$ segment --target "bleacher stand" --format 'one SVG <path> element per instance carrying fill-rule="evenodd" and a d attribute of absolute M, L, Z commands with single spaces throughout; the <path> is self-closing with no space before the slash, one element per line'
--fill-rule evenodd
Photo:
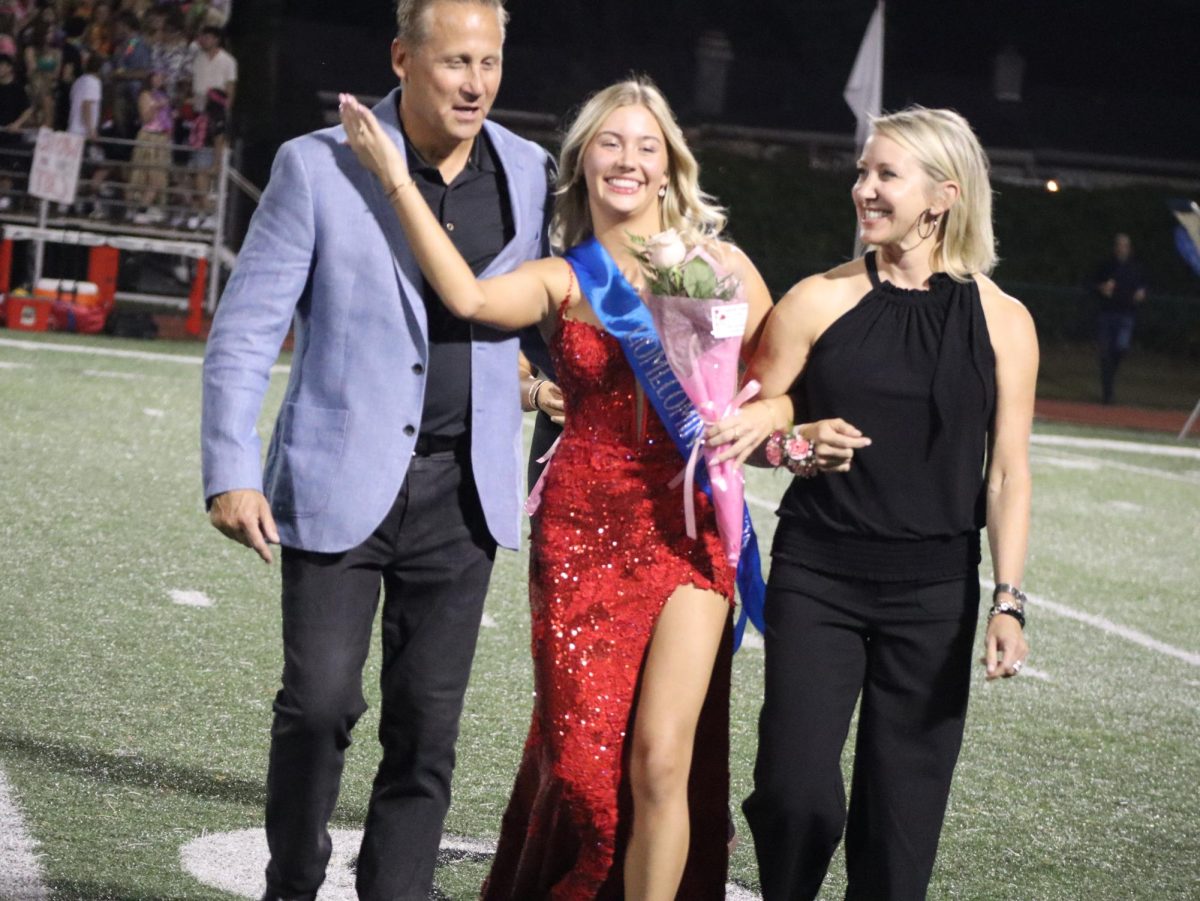
<path fill-rule="evenodd" d="M 62 244 L 116 248 L 123 254 L 121 267 L 139 268 L 133 263 L 166 257 L 161 273 L 184 298 L 164 289 L 147 293 L 140 284 L 127 285 L 119 298 L 191 308 L 213 260 L 227 267 L 233 261 L 222 234 L 229 169 L 229 115 L 237 78 L 237 60 L 224 48 L 221 27 L 228 18 L 229 0 L 194 2 L 183 0 L 0 0 L 0 225 L 4 232 L 0 261 L 0 294 L 23 285 L 30 288 L 38 276 L 84 278 L 84 257 L 61 250 Z M 81 135 L 87 141 L 74 204 L 47 203 L 29 194 L 29 173 L 39 124 Z M 41 273 L 42 263 L 74 271 Z M 216 285 L 203 290 L 213 305 Z M 43 262 L 43 248 L 54 248 Z M 22 249 L 37 245 L 37 254 Z"/>

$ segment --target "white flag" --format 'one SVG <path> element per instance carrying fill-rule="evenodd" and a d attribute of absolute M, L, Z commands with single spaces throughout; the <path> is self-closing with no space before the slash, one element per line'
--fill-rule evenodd
<path fill-rule="evenodd" d="M 880 115 L 882 105 L 884 30 L 884 4 L 882 0 L 877 5 L 870 19 L 843 94 L 844 98 L 857 119 L 856 144 L 861 147 L 869 132 L 870 117 Z"/>

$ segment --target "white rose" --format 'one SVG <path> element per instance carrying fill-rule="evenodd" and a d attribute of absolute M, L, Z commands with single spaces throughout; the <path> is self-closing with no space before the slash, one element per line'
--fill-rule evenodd
<path fill-rule="evenodd" d="M 687 249 L 678 233 L 673 228 L 662 232 L 648 239 L 645 245 L 648 261 L 656 269 L 665 270 L 678 265 L 684 261 L 687 253 Z"/>

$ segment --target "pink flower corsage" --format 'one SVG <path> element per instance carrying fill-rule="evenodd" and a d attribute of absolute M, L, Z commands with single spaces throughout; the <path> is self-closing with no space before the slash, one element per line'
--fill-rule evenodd
<path fill-rule="evenodd" d="M 815 447 L 800 434 L 798 425 L 789 431 L 777 430 L 770 435 L 765 445 L 764 452 L 768 463 L 774 467 L 782 466 L 795 475 L 802 478 L 810 478 L 816 476 L 819 472 L 816 461 Z"/>

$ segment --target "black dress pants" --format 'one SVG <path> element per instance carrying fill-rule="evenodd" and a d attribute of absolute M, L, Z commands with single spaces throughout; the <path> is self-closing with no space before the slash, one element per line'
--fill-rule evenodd
<path fill-rule="evenodd" d="M 283 684 L 275 699 L 268 777 L 266 828 L 271 857 L 267 872 L 268 893 L 288 898 L 313 898 L 323 879 L 332 848 L 327 826 L 335 805 L 352 728 L 366 708 L 361 681 L 382 583 L 383 588 L 380 738 L 384 753 L 374 783 L 357 871 L 358 896 L 369 901 L 424 901 L 430 892 L 444 818 L 448 807 L 458 725 L 495 551 L 466 461 L 449 452 L 413 458 L 404 485 L 387 517 L 364 543 L 344 553 L 323 554 L 283 548 Z"/>
<path fill-rule="evenodd" d="M 754 836 L 764 901 L 795 901 L 817 897 L 831 858 L 845 828 L 848 899 L 911 901 L 924 898 L 932 870 L 952 776 L 963 734 L 979 596 L 977 574 L 956 581 L 887 584 L 825 575 L 775 558 L 766 599 L 765 686 L 753 791 L 742 807 Z M 848 817 L 840 758 L 859 693 L 861 700 Z"/>

